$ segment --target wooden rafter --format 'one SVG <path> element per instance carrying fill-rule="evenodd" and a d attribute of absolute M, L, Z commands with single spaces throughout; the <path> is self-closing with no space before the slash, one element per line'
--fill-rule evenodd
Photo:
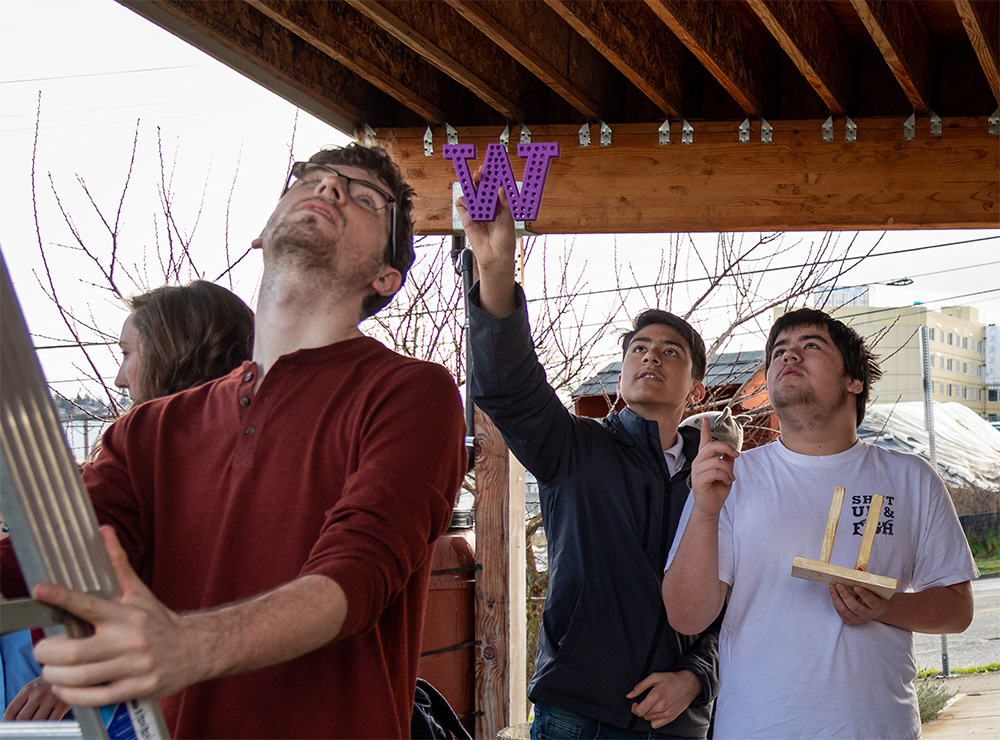
<path fill-rule="evenodd" d="M 614 3 L 603 0 L 545 0 L 548 4 L 578 33 L 606 58 L 666 115 L 677 119 L 684 113 L 684 106 L 681 68 L 685 58 L 683 45 L 673 36 L 656 32 L 655 18 L 647 7 L 638 3 Z"/>
<path fill-rule="evenodd" d="M 747 0 L 748 4 L 826 105 L 833 115 L 842 115 L 851 106 L 853 90 L 853 62 L 850 42 L 836 17 L 824 2 L 792 3 L 783 0 Z"/>
<path fill-rule="evenodd" d="M 956 8 L 995 97 L 1000 103 L 1000 5 L 994 0 L 954 0 Z"/>
<path fill-rule="evenodd" d="M 374 36 L 380 32 L 376 24 L 342 3 L 323 4 L 288 0 L 247 0 L 248 4 L 276 22 L 400 102 L 431 124 L 448 119 L 448 111 L 465 99 L 466 91 L 423 60 L 395 38 L 385 35 L 376 42 Z"/>
<path fill-rule="evenodd" d="M 750 117 L 767 116 L 767 110 L 775 94 L 774 76 L 771 72 L 773 56 L 762 39 L 748 28 L 746 19 L 735 4 L 727 2 L 700 2 L 688 0 L 645 0 L 650 8 L 685 45 Z"/>
<path fill-rule="evenodd" d="M 933 71 L 936 65 L 936 54 L 933 41 L 919 13 L 910 0 L 851 0 L 853 6 L 916 112 L 927 113 L 931 108 L 931 96 Z"/>
<path fill-rule="evenodd" d="M 377 2 L 373 0 L 345 0 L 353 7 L 373 20 L 440 70 L 460 83 L 509 121 L 517 120 L 521 108 L 516 101 L 531 84 L 510 59 L 495 53 L 496 46 L 444 3 Z"/>
<path fill-rule="evenodd" d="M 594 83 L 580 74 L 597 65 L 596 52 L 582 62 L 578 59 L 571 65 L 568 53 L 570 40 L 558 17 L 542 3 L 515 4 L 499 0 L 491 2 L 474 2 L 470 0 L 445 0 L 464 18 L 482 33 L 491 37 L 496 44 L 588 119 L 600 118 L 602 109 L 612 109 L 611 105 L 600 103 L 600 93 L 587 91 Z"/>

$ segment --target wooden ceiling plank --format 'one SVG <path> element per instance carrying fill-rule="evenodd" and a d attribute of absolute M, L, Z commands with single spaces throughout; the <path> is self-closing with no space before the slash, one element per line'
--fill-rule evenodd
<path fill-rule="evenodd" d="M 368 81 L 431 123 L 438 123 L 444 118 L 442 101 L 428 99 L 417 92 L 417 88 L 437 91 L 441 76 L 434 68 L 432 78 L 421 85 L 417 83 L 417 76 L 427 77 L 430 70 L 417 55 L 393 38 L 390 54 L 396 58 L 391 61 L 386 53 L 378 62 L 367 58 L 377 53 L 378 46 L 372 43 L 372 29 L 360 27 L 361 16 L 336 4 L 327 6 L 316 3 L 299 3 L 286 0 L 245 0 L 248 4 Z M 335 38 L 329 30 L 333 26 L 337 28 L 340 38 Z M 396 77 L 386 71 L 390 68 L 399 73 Z"/>
<path fill-rule="evenodd" d="M 551 22 L 558 19 L 553 17 L 545 19 L 539 17 L 547 7 L 539 3 L 517 4 L 500 2 L 489 5 L 468 0 L 446 0 L 462 17 L 484 34 L 492 38 L 497 45 L 588 119 L 596 119 L 600 117 L 601 106 L 587 91 L 567 74 L 563 74 L 545 55 L 538 38 L 529 40 L 527 29 L 552 29 Z M 562 68 L 566 69 L 569 65 L 563 60 Z"/>
<path fill-rule="evenodd" d="M 774 78 L 767 48 L 752 28 L 748 28 L 744 18 L 730 2 L 701 2 L 697 0 L 645 0 L 654 12 L 717 80 L 749 117 L 768 116 L 767 107 L 774 98 Z"/>
<path fill-rule="evenodd" d="M 954 0 L 956 8 L 995 97 L 1000 104 L 1000 4 L 995 0 Z"/>
<path fill-rule="evenodd" d="M 886 61 L 914 109 L 916 113 L 926 114 L 931 108 L 931 95 L 934 70 L 936 66 L 936 53 L 933 40 L 919 13 L 910 0 L 851 0 L 852 5 Z"/>
<path fill-rule="evenodd" d="M 514 97 L 502 94 L 497 88 L 498 79 L 488 81 L 470 69 L 428 34 L 441 31 L 440 24 L 428 23 L 428 33 L 423 32 L 406 21 L 393 11 L 406 9 L 398 6 L 392 10 L 384 3 L 371 0 L 344 0 L 350 5 L 373 20 L 443 72 L 471 91 L 509 121 L 517 121 L 519 109 Z M 438 3 L 416 3 L 412 6 L 417 12 L 424 11 L 434 12 L 440 9 Z M 468 39 L 464 39 L 465 44 L 464 51 L 469 52 Z M 446 40 L 443 35 L 437 38 L 442 41 Z M 495 54 L 491 62 L 498 61 Z"/>
<path fill-rule="evenodd" d="M 117 0 L 124 6 L 153 22 L 333 126 L 350 134 L 360 122 L 367 120 L 392 120 L 396 102 L 362 78 L 340 65 L 331 64 L 326 56 L 304 41 L 288 35 L 283 28 L 243 2 L 195 3 L 178 0 Z M 353 101 L 367 101 L 365 110 Z"/>
<path fill-rule="evenodd" d="M 657 31 L 656 17 L 643 4 L 614 2 L 606 0 L 546 0 L 547 4 L 554 10 L 578 33 L 606 58 L 668 117 L 676 119 L 681 117 L 684 106 L 680 69 L 684 59 L 684 46 L 674 38 Z"/>
<path fill-rule="evenodd" d="M 788 2 L 784 0 L 747 0 L 748 4 L 819 96 L 833 115 L 842 115 L 850 106 L 853 95 L 853 60 L 851 54 L 851 43 L 828 4 L 821 2 Z"/>
<path fill-rule="evenodd" d="M 738 143 L 733 122 L 701 122 L 694 146 L 668 147 L 658 145 L 655 124 L 616 124 L 613 147 L 578 147 L 576 126 L 532 126 L 533 140 L 560 142 L 562 155 L 551 163 L 538 219 L 527 226 L 534 233 L 629 233 L 946 228 L 996 228 L 1000 220 L 1000 148 L 988 133 L 985 118 L 943 118 L 944 136 L 901 141 L 903 117 L 855 119 L 861 132 L 857 142 L 824 142 L 816 133 L 816 121 L 773 121 L 774 143 Z M 451 185 L 455 178 L 453 164 L 442 156 L 424 157 L 421 130 L 387 130 L 405 174 L 418 193 L 414 214 L 419 234 L 452 234 Z M 462 132 L 463 142 L 484 145 L 496 139 L 494 128 L 473 127 Z M 523 172 L 524 160 L 510 156 L 515 178 Z"/>

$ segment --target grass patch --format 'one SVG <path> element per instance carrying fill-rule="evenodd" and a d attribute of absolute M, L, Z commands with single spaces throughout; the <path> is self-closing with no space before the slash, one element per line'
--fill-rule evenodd
<path fill-rule="evenodd" d="M 976 565 L 981 575 L 1000 572 L 1000 558 L 975 558 Z"/>
<path fill-rule="evenodd" d="M 916 691 L 918 700 L 920 721 L 923 724 L 935 718 L 954 694 L 946 689 L 946 684 L 931 680 L 924 680 L 916 683 Z"/>
<path fill-rule="evenodd" d="M 969 675 L 979 673 L 983 673 L 1000 671 L 1000 663 L 991 663 L 983 666 L 968 668 L 953 668 L 949 670 L 952 675 Z M 941 673 L 936 669 L 923 669 L 917 673 L 916 679 L 919 680 L 937 677 Z"/>

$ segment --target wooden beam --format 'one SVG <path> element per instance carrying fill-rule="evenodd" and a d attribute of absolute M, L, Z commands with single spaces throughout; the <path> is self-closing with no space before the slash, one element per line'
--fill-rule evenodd
<path fill-rule="evenodd" d="M 412 3 L 404 2 L 377 2 L 373 0 L 345 0 L 353 7 L 373 20 L 444 73 L 472 92 L 509 121 L 517 121 L 519 112 L 530 108 L 525 99 L 538 82 L 533 78 L 529 80 L 525 70 L 508 57 L 498 53 L 495 44 L 465 21 L 446 4 L 438 2 Z"/>
<path fill-rule="evenodd" d="M 850 41 L 836 17 L 825 2 L 789 2 L 785 0 L 747 0 L 748 4 L 819 96 L 833 115 L 843 115 L 853 101 L 853 62 Z"/>
<path fill-rule="evenodd" d="M 601 118 L 601 109 L 612 110 L 617 106 L 610 105 L 606 94 L 596 90 L 592 95 L 593 83 L 581 79 L 580 71 L 597 66 L 596 52 L 587 60 L 575 59 L 571 65 L 569 51 L 571 40 L 564 23 L 543 3 L 478 2 L 467 0 L 446 0 L 463 18 L 494 41 L 497 45 L 587 118 L 592 119 Z"/>
<path fill-rule="evenodd" d="M 467 96 L 467 92 L 448 77 L 429 65 L 397 39 L 381 32 L 377 24 L 342 3 L 295 2 L 291 0 L 247 0 L 248 4 L 334 60 L 368 81 L 430 123 L 439 123 L 443 120 L 456 120 L 458 113 L 457 107 Z"/>
<path fill-rule="evenodd" d="M 1000 104 L 1000 4 L 995 0 L 954 0 L 956 8 L 995 97 Z"/>
<path fill-rule="evenodd" d="M 536 233 L 639 233 L 783 230 L 826 230 L 1000 227 L 1000 148 L 988 132 L 986 117 L 943 119 L 943 136 L 903 141 L 903 117 L 892 119 L 856 119 L 859 141 L 846 143 L 840 128 L 835 143 L 822 142 L 819 121 L 774 121 L 772 144 L 738 143 L 735 122 L 698 124 L 693 145 L 657 145 L 657 123 L 612 125 L 614 135 L 612 147 L 579 147 L 576 126 L 532 127 L 535 142 L 554 141 L 561 144 L 561 157 L 552 161 L 538 219 L 527 226 Z M 427 234 L 451 234 L 451 183 L 456 179 L 452 163 L 439 155 L 423 156 L 422 129 L 389 130 L 399 162 L 418 194 L 415 210 L 417 231 Z M 496 142 L 496 130 L 482 127 L 460 130 L 463 143 L 476 143 L 481 161 L 487 143 Z M 523 163 L 512 146 L 510 159 L 516 178 L 523 174 Z"/>
<path fill-rule="evenodd" d="M 927 113 L 931 106 L 931 94 L 933 83 L 933 72 L 937 63 L 933 40 L 920 15 L 910 0 L 851 0 L 852 5 L 917 113 Z"/>
<path fill-rule="evenodd" d="M 477 562 L 481 567 L 476 579 L 476 636 L 479 643 L 476 662 L 476 706 L 479 711 L 474 736 L 493 738 L 505 727 L 526 721 L 525 643 L 525 611 L 524 519 L 523 467 L 520 471 L 521 483 L 520 496 L 509 493 L 511 475 L 518 476 L 517 464 L 512 467 L 509 452 L 498 430 L 480 408 L 475 408 L 476 461 L 475 468 L 477 494 L 475 508 Z M 515 565 L 519 553 L 520 570 Z"/>
<path fill-rule="evenodd" d="M 676 119 L 685 111 L 681 69 L 685 58 L 684 47 L 675 37 L 658 31 L 656 18 L 647 6 L 637 3 L 610 2 L 606 0 L 546 0 L 547 4 L 568 24 L 607 59 L 667 116 Z"/>
<path fill-rule="evenodd" d="M 183 2 L 179 0 L 117 0 L 121 4 L 174 34 L 296 105 L 343 131 L 350 133 L 358 123 L 368 119 L 399 120 L 394 111 L 398 106 L 395 101 L 367 82 L 300 39 L 291 36 L 280 26 L 243 2 Z M 366 110 L 361 110 L 353 101 L 367 100 Z"/>
<path fill-rule="evenodd" d="M 734 2 L 701 2 L 697 0 L 645 0 L 650 8 L 684 44 L 735 100 L 749 117 L 768 116 L 776 92 L 773 56 L 754 29 L 748 26 L 747 19 Z"/>

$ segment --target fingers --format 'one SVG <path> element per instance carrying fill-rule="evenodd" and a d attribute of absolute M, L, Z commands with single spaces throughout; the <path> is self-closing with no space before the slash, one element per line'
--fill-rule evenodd
<path fill-rule="evenodd" d="M 656 684 L 656 678 L 655 674 L 651 674 L 636 685 L 626 696 L 626 698 L 634 698 Z"/>
<path fill-rule="evenodd" d="M 118 539 L 115 530 L 109 526 L 101 526 L 100 532 L 111 561 L 112 567 L 119 585 L 123 599 L 139 597 L 152 597 L 151 593 L 132 568 L 127 556 Z"/>
<path fill-rule="evenodd" d="M 707 417 L 702 419 L 702 422 L 700 430 L 700 449 L 703 449 L 712 442 L 710 421 Z"/>

